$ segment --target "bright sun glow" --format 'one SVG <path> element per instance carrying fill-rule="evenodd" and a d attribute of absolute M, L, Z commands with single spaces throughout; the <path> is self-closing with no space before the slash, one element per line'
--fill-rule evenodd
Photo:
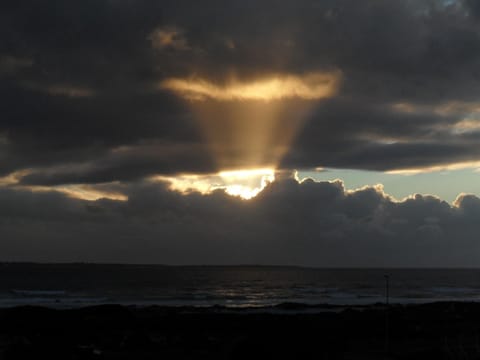
<path fill-rule="evenodd" d="M 173 177 L 157 176 L 151 179 L 154 181 L 169 181 L 171 189 L 182 193 L 199 192 L 203 194 L 208 194 L 218 190 L 222 190 L 229 195 L 239 197 L 247 200 L 252 198 L 259 194 L 267 185 L 275 180 L 275 171 L 269 167 L 264 169 L 251 169 L 243 170 L 223 171 L 216 174 L 198 175 L 186 174 Z"/>
<path fill-rule="evenodd" d="M 251 199 L 260 193 L 267 185 L 275 180 L 275 174 L 273 169 L 253 169 L 251 170 L 246 170 L 224 171 L 219 173 L 219 176 L 223 179 L 226 184 L 225 189 L 224 187 L 226 193 L 233 196 L 238 196 L 244 199 Z"/>

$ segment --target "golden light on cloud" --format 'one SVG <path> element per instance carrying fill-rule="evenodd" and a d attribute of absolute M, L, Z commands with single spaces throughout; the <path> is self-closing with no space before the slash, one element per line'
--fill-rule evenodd
<path fill-rule="evenodd" d="M 85 185 L 82 184 L 74 185 L 46 186 L 32 185 L 18 185 L 18 180 L 7 182 L 2 182 L 2 178 L 0 178 L 0 187 L 5 186 L 10 186 L 14 189 L 19 190 L 25 190 L 33 192 L 53 192 L 51 191 L 62 193 L 70 197 L 77 199 L 91 201 L 102 199 L 107 199 L 121 201 L 127 201 L 128 197 L 122 193 L 105 189 L 101 186 Z"/>
<path fill-rule="evenodd" d="M 83 200 L 93 201 L 101 199 L 107 199 L 120 201 L 124 201 L 129 200 L 127 196 L 118 192 L 106 190 L 92 186 L 86 185 L 67 185 L 63 186 L 57 186 L 53 187 L 54 190 L 61 192 L 71 197 Z M 49 188 L 50 190 L 53 188 Z"/>
<path fill-rule="evenodd" d="M 269 76 L 248 82 L 240 81 L 234 77 L 225 83 L 220 85 L 201 78 L 193 78 L 189 79 L 181 78 L 173 78 L 167 79 L 161 82 L 160 87 L 174 92 L 187 100 L 196 101 L 211 99 L 219 101 L 246 100 L 253 100 L 268 101 L 292 98 L 297 98 L 307 100 L 317 100 L 333 96 L 337 91 L 340 83 L 341 75 L 339 71 L 325 73 L 323 72 L 315 72 L 302 75 L 280 74 Z"/>
<path fill-rule="evenodd" d="M 448 101 L 443 103 L 437 104 L 419 104 L 408 102 L 400 102 L 391 104 L 390 106 L 394 111 L 402 113 L 412 113 L 410 114 L 419 113 L 432 113 L 437 115 L 446 116 L 462 114 L 476 114 L 480 113 L 480 102 Z"/>
<path fill-rule="evenodd" d="M 456 123 L 452 126 L 453 130 L 454 133 L 459 134 L 478 131 L 480 130 L 480 123 L 479 119 L 472 118 L 468 118 Z"/>
<path fill-rule="evenodd" d="M 392 109 L 398 112 L 405 113 L 413 113 L 418 112 L 422 109 L 420 107 L 415 105 L 416 104 L 408 103 L 395 103 L 391 105 L 391 107 Z"/>
<path fill-rule="evenodd" d="M 9 186 L 17 184 L 23 176 L 30 174 L 30 170 L 20 170 L 7 175 L 3 177 L 0 177 L 0 186 Z"/>
<path fill-rule="evenodd" d="M 153 181 L 166 181 L 170 183 L 170 189 L 176 191 L 186 194 L 193 192 L 198 192 L 204 194 L 209 194 L 217 190 L 221 190 L 230 195 L 242 198 L 247 200 L 252 198 L 259 194 L 267 185 L 275 180 L 275 170 L 268 168 L 263 169 L 252 169 L 228 171 L 223 171 L 216 174 L 195 175 L 191 174 L 187 174 L 169 177 L 165 176 L 157 176 L 150 179 Z"/>
<path fill-rule="evenodd" d="M 466 161 L 464 162 L 459 162 L 455 163 L 438 165 L 422 167 L 414 168 L 401 169 L 388 171 L 385 173 L 389 174 L 410 175 L 414 175 L 424 173 L 429 173 L 436 172 L 457 170 L 468 169 L 480 169 L 480 161 Z"/>
<path fill-rule="evenodd" d="M 215 83 L 207 79 L 194 77 L 186 78 L 170 78 L 159 84 L 162 89 L 171 91 L 186 101 L 191 110 L 219 171 L 259 168 L 276 168 L 290 147 L 298 132 L 320 100 L 335 96 L 338 91 L 341 80 L 341 71 L 316 72 L 300 75 L 286 73 L 262 76 L 250 81 L 240 79 L 233 76 L 220 83 Z M 243 192 L 242 188 L 237 188 L 236 192 Z"/>

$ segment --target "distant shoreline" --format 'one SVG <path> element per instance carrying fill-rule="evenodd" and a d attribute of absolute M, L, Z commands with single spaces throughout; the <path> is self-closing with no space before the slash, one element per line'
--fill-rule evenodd
<path fill-rule="evenodd" d="M 311 270 L 426 270 L 480 270 L 480 266 L 476 267 L 419 267 L 397 266 L 374 267 L 362 266 L 338 266 L 333 267 L 327 266 L 288 265 L 270 264 L 172 264 L 138 263 L 101 262 L 77 262 L 73 261 L 59 262 L 16 261 L 0 261 L 0 267 L 3 266 L 101 266 L 136 267 L 154 267 L 177 268 L 263 268 L 275 268 Z"/>

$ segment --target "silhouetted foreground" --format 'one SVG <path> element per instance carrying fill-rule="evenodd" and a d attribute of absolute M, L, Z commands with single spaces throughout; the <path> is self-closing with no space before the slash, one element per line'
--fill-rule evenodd
<path fill-rule="evenodd" d="M 291 304 L 254 312 L 249 310 L 233 312 L 222 308 L 205 309 L 153 307 L 139 308 L 111 305 L 65 310 L 56 310 L 38 307 L 21 307 L 0 310 L 0 359 L 40 359 L 43 355 L 47 359 L 248 359 L 256 358 L 271 359 L 277 358 L 306 359 L 480 359 L 480 303 L 435 303 L 425 305 L 391 306 L 388 312 L 381 306 L 346 309 L 325 307 L 322 313 L 320 308 L 304 307 Z"/>

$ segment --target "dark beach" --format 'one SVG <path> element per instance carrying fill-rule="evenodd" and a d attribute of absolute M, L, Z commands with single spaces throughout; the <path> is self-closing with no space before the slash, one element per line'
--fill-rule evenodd
<path fill-rule="evenodd" d="M 221 307 L 200 308 L 186 307 L 128 307 L 117 305 L 107 305 L 61 310 L 42 307 L 21 307 L 0 309 L 0 359 L 32 359 L 37 358 L 58 359 L 245 359 L 257 357 L 267 359 L 281 358 L 304 359 L 480 359 L 480 304 L 463 302 L 439 302 L 420 305 L 392 305 L 388 308 L 381 304 L 363 307 L 307 306 L 296 304 L 285 304 L 270 308 L 233 310 Z"/>

